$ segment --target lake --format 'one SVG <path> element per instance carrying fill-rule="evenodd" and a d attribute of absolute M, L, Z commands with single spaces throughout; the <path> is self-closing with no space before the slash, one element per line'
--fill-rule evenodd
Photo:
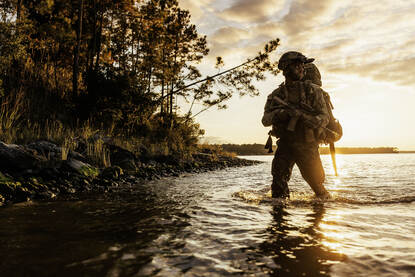
<path fill-rule="evenodd" d="M 338 177 L 334 176 L 329 155 L 321 156 L 326 173 L 326 186 L 333 199 L 322 201 L 315 199 L 311 190 L 295 168 L 290 182 L 291 198 L 285 202 L 269 198 L 271 156 L 253 156 L 244 158 L 265 161 L 258 165 L 157 180 L 115 189 L 113 193 L 80 195 L 78 199 L 16 204 L 0 208 L 0 276 L 349 276 L 415 276 L 415 154 L 373 154 L 369 155 L 337 155 Z"/>

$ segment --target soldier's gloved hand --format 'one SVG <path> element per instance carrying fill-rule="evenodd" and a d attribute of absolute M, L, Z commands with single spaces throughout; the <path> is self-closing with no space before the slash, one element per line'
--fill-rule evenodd
<path fill-rule="evenodd" d="M 319 118 L 317 118 L 314 116 L 307 115 L 303 115 L 304 121 L 304 125 L 309 128 L 317 128 L 321 125 L 320 124 Z"/>
<path fill-rule="evenodd" d="M 289 110 L 283 109 L 276 111 L 276 112 L 274 116 L 274 120 L 279 122 L 288 121 L 291 117 Z"/>
<path fill-rule="evenodd" d="M 299 111 L 295 109 L 292 109 L 288 110 L 288 111 L 290 118 L 295 117 L 301 117 L 302 115 L 303 114 Z"/>

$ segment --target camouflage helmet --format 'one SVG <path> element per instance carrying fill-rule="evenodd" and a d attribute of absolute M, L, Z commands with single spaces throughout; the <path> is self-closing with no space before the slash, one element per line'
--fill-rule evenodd
<path fill-rule="evenodd" d="M 296 61 L 300 61 L 304 63 L 309 63 L 314 61 L 314 59 L 305 57 L 304 55 L 299 52 L 294 51 L 290 51 L 285 53 L 284 53 L 279 60 L 278 65 L 278 69 L 283 70 L 285 70 L 286 69 L 288 65 Z"/>

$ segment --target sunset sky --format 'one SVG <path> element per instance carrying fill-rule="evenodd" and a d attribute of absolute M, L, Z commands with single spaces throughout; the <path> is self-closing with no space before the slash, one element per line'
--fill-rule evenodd
<path fill-rule="evenodd" d="M 179 0 L 180 4 L 191 12 L 193 23 L 197 26 L 199 33 L 207 35 L 210 51 L 209 57 L 201 67 L 209 74 L 208 69 L 216 56 L 223 56 L 227 68 L 239 64 L 259 51 L 267 41 L 276 38 L 281 38 L 281 44 L 276 53 L 275 59 L 288 50 L 300 51 L 308 57 L 313 57 L 322 74 L 323 88 L 330 93 L 335 108 L 334 115 L 341 120 L 344 130 L 344 135 L 338 146 L 393 146 L 403 150 L 415 150 L 415 0 L 365 0 L 357 1 L 323 0 L 318 1 L 306 0 Z M 264 143 L 268 129 L 262 126 L 261 119 L 267 95 L 283 81 L 282 74 L 257 84 L 261 95 L 254 98 L 249 97 L 240 98 L 236 95 L 229 103 L 229 109 L 220 111 L 213 109 L 198 116 L 197 120 L 206 132 L 206 137 L 218 142 L 241 143 Z"/>

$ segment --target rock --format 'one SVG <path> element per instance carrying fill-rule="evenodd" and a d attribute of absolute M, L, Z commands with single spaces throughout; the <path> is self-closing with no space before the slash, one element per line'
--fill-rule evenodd
<path fill-rule="evenodd" d="M 65 167 L 71 170 L 87 177 L 91 177 L 94 178 L 99 175 L 99 170 L 96 168 L 88 164 L 78 160 L 74 159 L 69 159 L 69 160 L 63 162 L 64 167 Z"/>
<path fill-rule="evenodd" d="M 62 149 L 56 145 L 50 142 L 46 141 L 38 141 L 26 145 L 26 149 L 27 148 L 34 150 L 40 155 L 44 157 L 49 160 L 61 160 L 62 158 Z"/>
<path fill-rule="evenodd" d="M 27 188 L 22 186 L 23 185 L 19 182 L 13 181 L 9 181 L 5 182 L 1 182 L 0 185 L 0 195 L 6 199 L 9 200 L 11 199 L 15 201 L 26 201 L 30 199 L 31 193 Z"/>
<path fill-rule="evenodd" d="M 123 171 L 123 169 L 118 166 L 114 166 L 106 168 L 101 172 L 100 177 L 106 179 L 116 179 L 120 177 L 120 176 L 124 174 Z"/>
<path fill-rule="evenodd" d="M 44 178 L 52 180 L 57 178 L 57 177 L 60 173 L 58 169 L 59 168 L 43 168 L 39 173 L 40 176 Z"/>
<path fill-rule="evenodd" d="M 78 192 L 94 190 L 103 192 L 107 192 L 118 186 L 130 186 L 137 185 L 137 181 L 152 180 L 168 176 L 179 176 L 185 171 L 194 173 L 234 166 L 252 165 L 258 162 L 223 156 L 208 152 L 185 156 L 168 155 L 150 156 L 146 148 L 141 146 L 137 151 L 138 156 L 120 147 L 112 145 L 104 141 L 105 145 L 110 152 L 110 159 L 113 166 L 105 169 L 99 174 L 99 169 L 86 162 L 86 158 L 77 152 L 69 151 L 67 160 L 62 161 L 62 148 L 48 141 L 39 141 L 22 146 L 0 142 L 0 200 L 0 205 L 9 201 L 14 202 L 24 201 L 35 198 L 40 199 L 50 199 L 59 194 L 73 194 Z"/>
<path fill-rule="evenodd" d="M 85 162 L 87 161 L 86 157 L 79 153 L 74 151 L 70 150 L 68 154 L 68 158 L 73 159 L 79 160 Z"/>
<path fill-rule="evenodd" d="M 136 173 L 137 169 L 136 160 L 137 162 L 136 156 L 131 152 L 127 150 L 117 146 L 113 145 L 107 145 L 108 150 L 109 148 L 110 154 L 110 159 L 111 163 L 113 166 L 117 166 L 124 170 L 127 174 L 132 174 Z"/>
<path fill-rule="evenodd" d="M 44 200 L 56 198 L 56 194 L 54 192 L 47 190 L 40 192 L 36 194 L 36 198 L 40 199 L 44 199 Z"/>
<path fill-rule="evenodd" d="M 8 182 L 12 181 L 10 177 L 5 176 L 1 171 L 0 173 L 0 183 L 3 182 Z"/>
<path fill-rule="evenodd" d="M 127 150 L 117 146 L 113 145 L 107 145 L 107 147 L 110 152 L 110 160 L 112 165 L 119 165 L 119 163 L 124 161 L 126 160 L 130 160 L 135 161 L 136 158 L 134 154 L 131 152 Z"/>
<path fill-rule="evenodd" d="M 58 146 L 55 144 L 51 142 L 47 141 L 38 141 L 26 145 L 26 148 L 34 150 L 40 155 L 44 157 L 49 160 L 62 160 L 62 147 Z M 77 152 L 70 150 L 68 154 L 68 158 L 73 159 L 84 161 L 86 161 L 86 158 L 84 156 Z"/>
<path fill-rule="evenodd" d="M 145 162 L 149 160 L 150 158 L 150 153 L 146 147 L 142 145 L 138 148 L 139 157 L 137 158 L 141 161 Z"/>
<path fill-rule="evenodd" d="M 47 160 L 43 157 L 38 156 L 22 146 L 13 144 L 6 144 L 0 141 L 0 167 L 5 168 L 22 170 L 29 169 L 37 169 L 41 168 L 42 163 L 43 163 Z"/>
<path fill-rule="evenodd" d="M 117 165 L 122 169 L 128 173 L 130 174 L 134 174 L 137 170 L 136 164 L 135 164 L 134 160 L 133 160 L 125 159 L 127 160 L 119 161 Z"/>

